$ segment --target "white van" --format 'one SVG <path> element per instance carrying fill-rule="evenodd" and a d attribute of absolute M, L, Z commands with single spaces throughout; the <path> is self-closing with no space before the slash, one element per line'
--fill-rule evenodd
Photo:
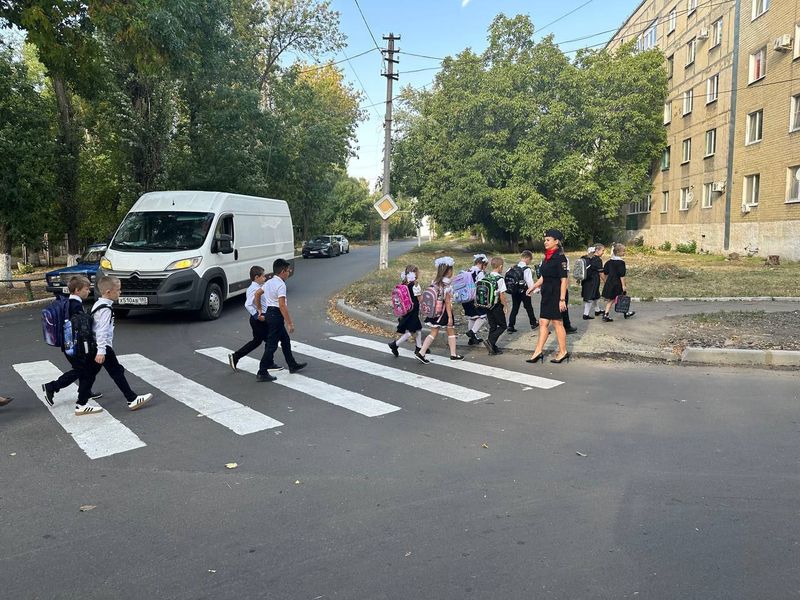
<path fill-rule="evenodd" d="M 291 215 L 286 201 L 216 192 L 188 191 L 165 191 L 146 193 L 132 207 L 116 231 L 101 262 L 98 275 L 112 275 L 121 279 L 123 291 L 114 311 L 125 315 L 129 308 L 197 310 L 203 319 L 215 319 L 220 315 L 223 301 L 227 298 L 244 293 L 250 283 L 249 270 L 252 265 L 260 265 L 270 273 L 274 259 L 282 258 L 294 264 L 294 239 Z"/>

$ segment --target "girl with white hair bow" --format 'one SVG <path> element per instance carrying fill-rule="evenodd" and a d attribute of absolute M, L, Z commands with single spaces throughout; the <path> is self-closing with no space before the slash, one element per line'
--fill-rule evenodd
<path fill-rule="evenodd" d="M 603 244 L 598 243 L 587 248 L 587 252 L 583 259 L 586 263 L 586 272 L 585 277 L 581 283 L 582 298 L 584 302 L 583 319 L 590 320 L 603 313 L 603 311 L 599 309 L 598 304 L 600 297 L 601 274 L 603 270 L 603 264 L 602 257 L 606 249 Z M 593 317 L 591 314 L 593 307 L 595 313 Z"/>
<path fill-rule="evenodd" d="M 432 330 L 424 341 L 421 350 L 415 352 L 416 359 L 427 365 L 430 361 L 426 357 L 427 352 L 435 340 L 441 328 L 446 326 L 451 360 L 463 360 L 463 356 L 456 353 L 456 335 L 452 307 L 452 291 L 451 280 L 453 273 L 454 261 L 450 256 L 446 256 L 436 259 L 435 264 L 437 271 L 431 287 L 435 288 L 437 292 L 437 304 L 441 303 L 442 308 L 441 314 L 427 317 L 425 321 Z"/>
<path fill-rule="evenodd" d="M 487 310 L 476 306 L 474 301 L 470 301 L 462 304 L 465 315 L 468 321 L 468 328 L 466 334 L 468 338 L 468 345 L 472 346 L 484 342 L 477 334 L 487 321 Z M 488 257 L 484 254 L 480 253 L 474 255 L 473 265 L 470 269 L 473 279 L 476 283 L 485 277 L 485 269 L 489 262 Z"/>

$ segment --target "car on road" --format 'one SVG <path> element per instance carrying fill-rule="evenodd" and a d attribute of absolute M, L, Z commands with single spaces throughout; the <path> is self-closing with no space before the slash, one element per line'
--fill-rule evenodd
<path fill-rule="evenodd" d="M 347 254 L 350 250 L 350 245 L 349 241 L 345 236 L 341 235 L 335 235 L 334 238 L 336 238 L 340 245 L 341 253 Z"/>
<path fill-rule="evenodd" d="M 332 235 L 320 235 L 304 243 L 302 250 L 302 256 L 306 259 L 315 256 L 320 256 L 331 257 L 340 255 L 342 251 L 339 241 Z"/>
<path fill-rule="evenodd" d="M 92 285 L 90 293 L 90 298 L 94 298 L 94 287 L 100 262 L 107 249 L 107 244 L 103 243 L 97 243 L 89 246 L 74 266 L 57 269 L 46 273 L 46 289 L 57 297 L 63 295 L 70 295 L 67 286 L 70 278 L 79 275 L 87 277 L 90 281 Z"/>

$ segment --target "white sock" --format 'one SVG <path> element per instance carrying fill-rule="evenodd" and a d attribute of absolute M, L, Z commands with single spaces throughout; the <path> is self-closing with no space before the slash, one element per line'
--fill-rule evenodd
<path fill-rule="evenodd" d="M 411 337 L 411 333 L 409 332 L 405 332 L 405 333 L 401 335 L 401 336 L 394 344 L 399 345 L 405 342 Z"/>
<path fill-rule="evenodd" d="M 415 337 L 416 347 L 422 348 L 422 331 L 417 331 Z"/>
<path fill-rule="evenodd" d="M 422 346 L 422 348 L 420 352 L 424 356 L 435 340 L 434 336 L 433 336 L 429 334 L 426 338 Z"/>
<path fill-rule="evenodd" d="M 589 316 L 593 302 L 589 301 L 584 303 L 584 316 Z"/>
<path fill-rule="evenodd" d="M 488 317 L 482 316 L 475 318 L 475 322 L 470 329 L 473 333 L 477 334 L 486 322 Z"/>
<path fill-rule="evenodd" d="M 448 338 L 448 343 L 450 351 L 451 356 L 455 356 L 456 354 L 456 344 L 457 336 L 455 335 L 449 335 Z"/>

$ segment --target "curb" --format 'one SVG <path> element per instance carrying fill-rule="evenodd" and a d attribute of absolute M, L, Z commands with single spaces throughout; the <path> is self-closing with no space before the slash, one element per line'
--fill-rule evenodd
<path fill-rule="evenodd" d="M 20 308 L 30 307 L 44 304 L 48 304 L 52 302 L 54 298 L 50 297 L 52 298 L 47 298 L 30 301 L 8 304 L 4 305 L 0 305 L 0 312 L 5 312 Z"/>
<path fill-rule="evenodd" d="M 757 302 L 761 301 L 788 302 L 800 302 L 800 297 L 780 297 L 764 296 L 762 297 L 674 297 L 648 298 L 632 297 L 631 300 L 637 302 L 710 302 Z"/>

